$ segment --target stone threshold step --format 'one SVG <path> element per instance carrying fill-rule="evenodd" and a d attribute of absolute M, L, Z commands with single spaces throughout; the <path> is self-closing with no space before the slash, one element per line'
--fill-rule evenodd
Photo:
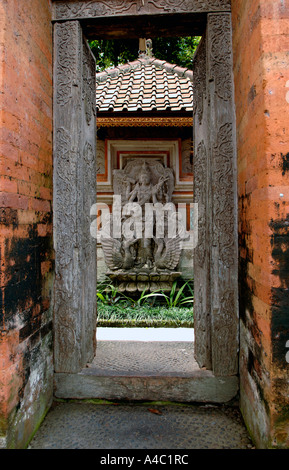
<path fill-rule="evenodd" d="M 192 372 L 191 376 L 182 377 L 180 376 L 128 376 L 110 375 L 112 376 L 98 375 L 97 371 L 92 368 L 88 368 L 76 374 L 55 373 L 54 378 L 55 389 L 54 394 L 56 398 L 69 399 L 97 399 L 116 400 L 139 401 L 155 401 L 227 403 L 237 395 L 239 387 L 239 381 L 237 376 L 221 377 L 215 377 L 212 372 L 203 369 Z"/>

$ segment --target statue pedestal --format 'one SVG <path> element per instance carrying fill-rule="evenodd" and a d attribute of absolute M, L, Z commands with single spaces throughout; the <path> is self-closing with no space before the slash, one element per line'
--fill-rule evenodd
<path fill-rule="evenodd" d="M 136 293 L 144 291 L 152 292 L 157 291 L 169 292 L 171 290 L 174 280 L 181 276 L 181 272 L 159 271 L 155 272 L 143 270 L 139 271 L 110 271 L 105 274 L 112 280 L 114 286 L 118 288 L 119 292 Z"/>

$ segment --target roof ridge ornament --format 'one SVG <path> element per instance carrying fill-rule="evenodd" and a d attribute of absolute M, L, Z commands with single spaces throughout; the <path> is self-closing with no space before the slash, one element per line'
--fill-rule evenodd
<path fill-rule="evenodd" d="M 139 54 L 138 58 L 140 59 L 149 58 L 153 58 L 152 39 L 139 38 Z"/>

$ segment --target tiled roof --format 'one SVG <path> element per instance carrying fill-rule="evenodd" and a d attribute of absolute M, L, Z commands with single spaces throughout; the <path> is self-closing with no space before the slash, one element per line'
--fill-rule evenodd
<path fill-rule="evenodd" d="M 145 57 L 121 66 L 96 74 L 96 107 L 98 112 L 106 112 L 111 111 L 115 112 L 162 111 L 187 111 L 191 112 L 193 109 L 193 88 L 192 84 L 193 72 L 188 69 L 180 67 L 152 57 Z"/>

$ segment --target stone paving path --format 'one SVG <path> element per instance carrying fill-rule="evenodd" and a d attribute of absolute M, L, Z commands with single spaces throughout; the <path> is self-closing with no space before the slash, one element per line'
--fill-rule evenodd
<path fill-rule="evenodd" d="M 140 341 L 99 341 L 97 347 L 96 356 L 89 367 L 94 370 L 94 374 L 104 376 L 115 375 L 124 375 L 129 376 L 133 375 L 144 376 L 190 376 L 193 371 L 199 370 L 198 365 L 194 358 L 194 344 L 187 342 L 174 342 L 156 341 L 151 343 Z"/>
<path fill-rule="evenodd" d="M 253 447 L 237 407 L 188 404 L 177 404 L 129 403 L 125 402 L 112 404 L 107 401 L 104 405 L 92 400 L 56 401 L 30 444 L 29 448 L 34 449 L 186 449 L 244 449 Z M 93 369 L 100 377 L 136 374 L 140 376 L 161 375 L 179 377 L 189 375 L 198 368 L 193 355 L 192 331 L 179 330 L 163 331 L 134 331 L 127 329 L 118 330 L 98 329 L 99 338 L 96 357 L 86 370 L 88 374 Z"/>
<path fill-rule="evenodd" d="M 30 445 L 30 449 L 189 449 L 249 449 L 252 445 L 237 408 L 220 406 L 177 405 L 133 404 L 100 404 L 73 402 L 54 404 Z"/>

